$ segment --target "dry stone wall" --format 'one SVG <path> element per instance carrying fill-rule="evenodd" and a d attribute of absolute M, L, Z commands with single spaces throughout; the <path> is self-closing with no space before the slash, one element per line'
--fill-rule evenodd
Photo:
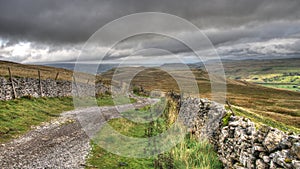
<path fill-rule="evenodd" d="M 277 129 L 266 126 L 257 129 L 252 121 L 246 118 L 232 115 L 228 118 L 226 124 L 223 124 L 223 118 L 228 114 L 223 105 L 205 99 L 193 98 L 188 98 L 181 101 L 181 114 L 183 114 L 184 124 L 189 127 L 189 131 L 196 135 L 200 139 L 208 139 L 214 146 L 225 168 L 247 169 L 246 168 L 252 169 L 256 168 L 261 169 L 274 169 L 278 168 L 295 169 L 300 169 L 300 135 L 289 135 Z"/>
<path fill-rule="evenodd" d="M 109 88 L 101 83 L 96 84 L 96 86 L 93 84 L 76 83 L 76 84 L 69 81 L 58 80 L 56 81 L 52 79 L 41 80 L 41 89 L 40 88 L 40 84 L 38 79 L 30 78 L 12 78 L 14 85 L 17 98 L 18 97 L 30 96 L 33 97 L 38 97 L 42 96 L 47 97 L 56 97 L 77 95 L 78 96 L 95 96 L 95 93 L 99 94 L 100 93 L 104 93 L 109 91 Z M 14 98 L 14 93 L 12 85 L 10 80 L 9 80 L 4 77 L 0 77 L 0 100 L 9 100 Z M 42 88 L 42 94 L 41 92 Z"/>

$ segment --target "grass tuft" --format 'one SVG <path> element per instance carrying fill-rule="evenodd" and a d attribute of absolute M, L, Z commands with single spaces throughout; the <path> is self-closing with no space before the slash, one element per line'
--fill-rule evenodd
<path fill-rule="evenodd" d="M 130 169 L 134 168 L 149 169 L 172 168 L 185 169 L 193 168 L 197 169 L 208 168 L 213 168 L 215 169 L 222 168 L 222 164 L 218 159 L 217 155 L 214 151 L 213 147 L 205 140 L 199 141 L 195 138 L 193 136 L 187 135 L 183 141 L 168 151 L 149 158 L 130 158 L 124 157 L 108 152 L 92 141 L 92 150 L 87 161 L 87 168 L 105 168 L 109 169 L 116 168 L 126 168 Z M 108 122 L 115 130 L 124 135 L 132 137 L 151 137 L 163 132 L 169 127 L 173 117 L 170 114 L 175 111 L 171 108 L 174 104 L 170 103 L 166 103 L 168 107 L 164 109 L 163 113 L 157 119 L 153 119 L 153 121 L 148 123 L 139 123 L 133 122 L 125 118 L 121 118 L 113 119 Z M 144 118 L 149 117 L 154 109 L 154 111 L 161 110 L 164 106 L 166 104 L 161 102 L 151 107 L 147 106 L 139 110 L 129 111 L 122 114 L 125 115 L 133 114 Z M 145 151 L 151 151 L 151 147 L 150 149 Z"/>
<path fill-rule="evenodd" d="M 0 101 L 0 142 L 5 142 L 22 134 L 30 130 L 32 126 L 38 125 L 43 122 L 51 120 L 53 117 L 57 117 L 61 112 L 73 109 L 72 97 L 43 98 L 24 97 L 14 100 L 4 101 Z"/>

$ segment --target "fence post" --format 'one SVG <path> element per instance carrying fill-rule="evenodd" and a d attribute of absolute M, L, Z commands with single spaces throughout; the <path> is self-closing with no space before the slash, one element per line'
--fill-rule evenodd
<path fill-rule="evenodd" d="M 12 86 L 13 92 L 13 97 L 14 99 L 17 98 L 17 93 L 16 95 L 15 87 L 13 81 L 10 67 L 8 67 L 8 69 L 10 80 Z"/>
<path fill-rule="evenodd" d="M 43 97 L 42 87 L 41 80 L 40 69 L 38 69 L 38 74 L 39 82 L 40 96 Z"/>
<path fill-rule="evenodd" d="M 226 104 L 227 104 L 229 109 L 234 116 L 235 114 L 229 101 L 229 99 L 226 99 Z"/>
<path fill-rule="evenodd" d="M 76 80 L 74 75 L 72 75 L 73 79 L 76 92 L 77 96 L 79 96 L 79 92 L 77 86 Z"/>
<path fill-rule="evenodd" d="M 55 81 L 58 79 L 59 73 L 58 71 L 55 78 Z"/>

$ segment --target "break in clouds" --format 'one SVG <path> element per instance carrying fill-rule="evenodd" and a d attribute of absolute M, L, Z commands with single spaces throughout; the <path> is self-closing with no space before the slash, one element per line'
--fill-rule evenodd
<path fill-rule="evenodd" d="M 38 1 L 34 0 L 0 0 L 0 59 L 26 63 L 35 62 L 70 62 L 75 61 L 80 52 L 83 45 L 93 33 L 106 24 L 125 15 L 141 12 L 163 12 L 179 16 L 193 23 L 205 33 L 212 42 L 221 58 L 241 59 L 299 57 L 300 47 L 300 1 L 296 0 L 211 0 L 208 1 L 200 0 L 183 1 L 179 0 L 160 1 L 138 0 L 88 0 L 84 1 L 78 0 L 69 1 L 65 0 Z M 189 62 L 193 62 L 191 50 L 181 43 L 175 40 L 161 36 L 148 34 L 133 37 L 123 41 L 110 50 L 104 60 L 108 63 L 117 63 L 129 55 L 133 62 L 143 57 L 159 58 L 161 62 L 172 60 L 170 56 L 160 52 L 148 53 L 142 56 L 133 54 L 137 51 L 149 48 L 161 48 L 169 51 Z M 96 51 L 86 58 L 87 61 L 95 61 L 107 47 L 105 41 L 98 47 Z M 187 32 L 183 30 L 163 30 L 177 32 L 186 38 L 193 38 L 195 32 Z"/>

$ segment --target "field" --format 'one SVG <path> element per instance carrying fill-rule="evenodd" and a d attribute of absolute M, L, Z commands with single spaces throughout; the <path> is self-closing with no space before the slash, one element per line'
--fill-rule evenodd
<path fill-rule="evenodd" d="M 223 64 L 228 78 L 238 80 L 243 80 L 249 82 L 259 84 L 268 87 L 277 88 L 294 91 L 300 91 L 300 59 L 288 59 L 266 60 L 256 60 L 234 61 L 224 61 Z"/>
<path fill-rule="evenodd" d="M 232 105 L 243 108 L 249 112 L 249 114 L 254 114 L 263 118 L 267 118 L 273 120 L 275 124 L 287 126 L 283 129 L 286 131 L 300 132 L 300 92 L 277 89 L 266 87 L 245 81 L 229 79 L 227 81 L 227 99 Z M 133 86 L 141 86 L 146 90 L 151 91 L 155 90 L 168 91 L 173 90 L 178 92 L 180 91 L 176 82 L 173 77 L 168 74 L 168 73 L 157 68 L 148 68 L 142 71 L 141 71 L 132 79 L 131 84 Z M 210 98 L 210 94 L 211 88 L 208 74 L 204 71 L 200 69 L 193 69 L 192 71 L 199 87 L 200 97 Z M 100 80 L 104 79 L 108 81 L 114 76 L 124 80 L 138 68 L 122 68 L 116 72 L 112 70 L 102 74 L 99 78 Z M 183 75 L 178 78 L 182 80 L 180 81 L 190 82 L 191 78 L 187 76 L 185 70 L 178 73 Z"/>

